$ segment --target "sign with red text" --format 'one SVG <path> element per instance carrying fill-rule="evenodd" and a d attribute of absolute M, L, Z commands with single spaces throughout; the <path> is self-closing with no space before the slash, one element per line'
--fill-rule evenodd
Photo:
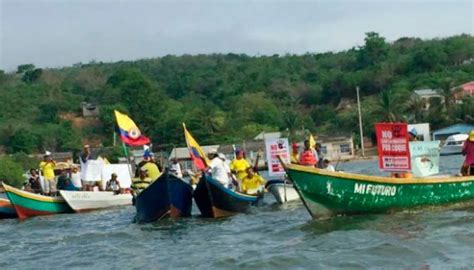
<path fill-rule="evenodd" d="M 278 158 L 278 156 L 286 163 L 290 163 L 289 143 L 287 138 L 281 138 L 277 139 L 265 139 L 266 154 L 267 162 L 268 166 L 269 176 L 280 176 L 285 174 L 285 171 Z"/>
<path fill-rule="evenodd" d="M 379 163 L 379 169 L 386 171 L 411 171 L 411 166 L 407 123 L 378 123 L 375 125 L 377 140 Z"/>

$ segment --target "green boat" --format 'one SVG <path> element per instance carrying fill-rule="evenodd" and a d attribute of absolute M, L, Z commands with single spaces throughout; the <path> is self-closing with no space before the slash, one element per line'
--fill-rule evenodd
<path fill-rule="evenodd" d="M 311 216 L 316 219 L 327 218 L 337 215 L 375 213 L 380 213 L 421 206 L 436 205 L 442 205 L 452 203 L 463 202 L 474 199 L 474 176 L 464 177 L 440 177 L 418 178 L 401 178 L 383 177 L 341 172 L 334 172 L 292 164 L 285 164 L 286 171 Z"/>
<path fill-rule="evenodd" d="M 4 183 L 2 183 L 4 189 L 11 203 L 14 207 L 19 218 L 23 219 L 34 216 L 45 215 L 49 215 L 63 213 L 69 213 L 73 212 L 69 205 L 67 203 L 61 196 L 53 197 L 36 194 L 15 188 Z"/>

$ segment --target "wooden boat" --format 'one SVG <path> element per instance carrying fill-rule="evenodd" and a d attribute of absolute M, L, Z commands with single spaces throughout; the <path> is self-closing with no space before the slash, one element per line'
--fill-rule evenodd
<path fill-rule="evenodd" d="M 151 222 L 167 217 L 187 217 L 191 216 L 192 204 L 192 187 L 181 179 L 171 174 L 164 172 L 159 178 L 152 183 L 137 196 L 135 202 L 136 212 L 135 220 L 140 223 Z"/>
<path fill-rule="evenodd" d="M 273 195 L 278 203 L 282 204 L 289 201 L 295 201 L 299 200 L 299 196 L 294 187 L 293 188 L 293 184 L 287 181 L 277 179 L 275 180 L 269 180 L 266 184 L 265 186 L 268 191 Z"/>
<path fill-rule="evenodd" d="M 85 191 L 72 191 L 60 190 L 60 194 L 64 199 L 75 212 L 80 212 L 107 208 L 119 206 L 132 205 L 132 194 L 114 194 L 114 192 L 102 191 L 103 192 Z"/>
<path fill-rule="evenodd" d="M 2 184 L 9 199 L 11 203 L 14 207 L 16 211 L 19 218 L 22 219 L 35 216 L 44 215 L 49 215 L 63 213 L 71 213 L 72 210 L 67 203 L 61 196 L 53 197 L 36 194 L 18 189 L 10 186 L 3 183 Z"/>
<path fill-rule="evenodd" d="M 193 194 L 195 201 L 203 217 L 209 217 L 214 218 L 225 217 L 248 211 L 251 205 L 255 205 L 263 198 L 263 194 L 259 195 L 249 195 L 231 190 L 225 187 L 219 182 L 208 175 L 203 175 L 200 180 Z"/>
<path fill-rule="evenodd" d="M 10 203 L 9 199 L 1 198 L 0 199 L 0 219 L 5 218 L 14 218 L 18 217 L 16 213 L 16 211 L 12 204 Z"/>
<path fill-rule="evenodd" d="M 325 218 L 341 214 L 352 214 L 377 213 L 420 206 L 437 205 L 460 202 L 474 199 L 474 176 L 466 177 L 444 177 L 422 178 L 397 178 L 373 176 L 340 172 L 333 172 L 291 164 L 284 164 L 289 177 L 293 182 L 305 206 L 313 218 Z"/>

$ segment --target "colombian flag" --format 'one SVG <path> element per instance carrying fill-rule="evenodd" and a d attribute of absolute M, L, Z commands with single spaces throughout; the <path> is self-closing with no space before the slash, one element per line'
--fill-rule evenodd
<path fill-rule="evenodd" d="M 117 123 L 119 128 L 120 136 L 121 140 L 126 144 L 132 146 L 141 146 L 150 143 L 150 139 L 146 136 L 142 135 L 139 129 L 136 125 L 133 120 L 126 115 L 114 110 L 115 115 Z"/>
<path fill-rule="evenodd" d="M 207 158 L 205 153 L 199 145 L 186 128 L 185 124 L 183 122 L 183 127 L 185 135 L 186 142 L 190 153 L 191 158 L 198 169 L 204 170 L 210 162 Z"/>

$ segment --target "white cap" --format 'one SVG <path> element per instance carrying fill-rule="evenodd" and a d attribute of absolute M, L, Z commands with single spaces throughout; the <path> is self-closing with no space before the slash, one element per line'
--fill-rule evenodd
<path fill-rule="evenodd" d="M 218 156 L 220 158 L 224 160 L 226 159 L 226 157 L 223 153 L 219 153 Z"/>
<path fill-rule="evenodd" d="M 45 155 L 48 156 L 52 155 L 51 154 L 51 152 L 47 151 L 45 151 Z"/>

